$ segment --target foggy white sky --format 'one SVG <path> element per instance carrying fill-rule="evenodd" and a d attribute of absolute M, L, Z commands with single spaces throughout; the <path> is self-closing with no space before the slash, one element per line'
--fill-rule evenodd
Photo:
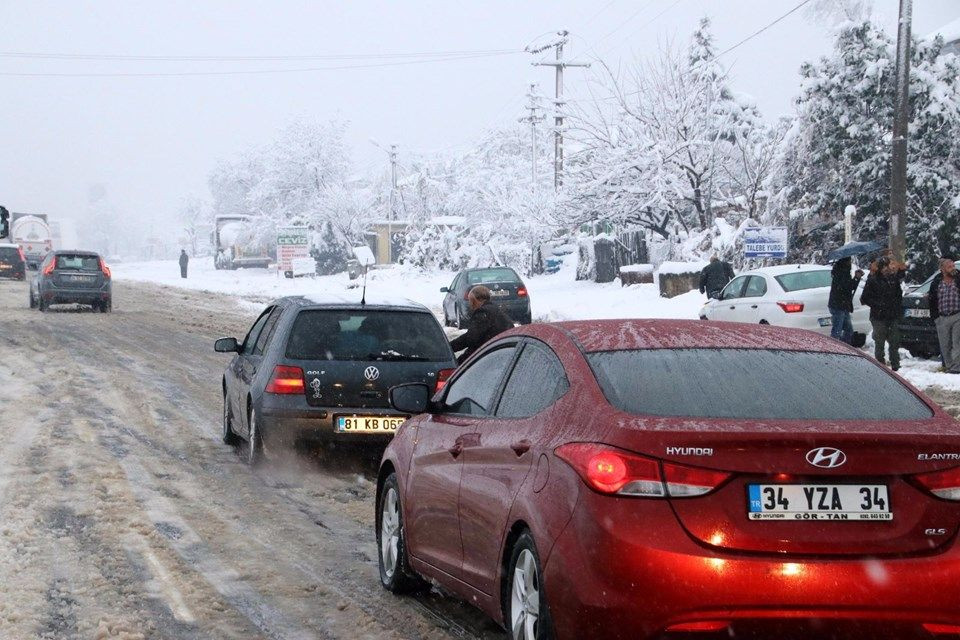
<path fill-rule="evenodd" d="M 403 150 L 423 151 L 466 145 L 487 127 L 518 117 L 528 81 L 539 81 L 544 92 L 552 90 L 552 69 L 530 67 L 532 55 L 518 53 L 496 57 L 381 68 L 267 75 L 169 77 L 9 77 L 2 73 L 129 73 L 296 68 L 357 63 L 319 61 L 241 62 L 187 62 L 40 60 L 0 57 L 0 202 L 14 210 L 66 216 L 85 206 L 89 185 L 103 183 L 116 207 L 135 218 L 154 221 L 155 230 L 174 215 L 181 196 L 206 193 L 205 178 L 217 160 L 265 139 L 294 116 L 349 119 L 354 162 L 359 172 L 386 159 L 368 140 L 399 143 Z M 653 53 L 660 39 L 685 40 L 703 14 L 712 17 L 718 50 L 734 44 L 794 6 L 798 0 L 572 0 L 455 2 L 451 1 L 249 1 L 82 2 L 6 0 L 0 4 L 0 51 L 161 56 L 247 56 L 519 49 L 546 32 L 564 28 L 572 32 L 571 57 L 594 52 L 613 64 Z M 824 26 L 811 24 L 800 11 L 721 59 L 732 68 L 733 89 L 753 95 L 768 118 L 791 112 L 801 62 L 826 53 L 831 42 Z M 914 3 L 914 33 L 925 34 L 960 16 L 959 0 L 920 0 Z M 568 96 L 580 94 L 588 72 L 573 69 L 567 75 Z M 877 0 L 877 13 L 892 30 L 897 0 Z"/>

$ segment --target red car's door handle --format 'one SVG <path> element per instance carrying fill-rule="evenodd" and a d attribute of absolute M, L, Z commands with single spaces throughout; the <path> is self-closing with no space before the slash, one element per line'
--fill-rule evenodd
<path fill-rule="evenodd" d="M 526 440 L 522 440 L 511 444 L 511 449 L 518 455 L 516 456 L 521 456 L 528 451 L 531 447 L 530 441 Z"/>
<path fill-rule="evenodd" d="M 462 442 L 459 438 L 452 447 L 451 446 L 448 450 L 454 458 L 458 457 L 463 451 L 463 446 Z"/>

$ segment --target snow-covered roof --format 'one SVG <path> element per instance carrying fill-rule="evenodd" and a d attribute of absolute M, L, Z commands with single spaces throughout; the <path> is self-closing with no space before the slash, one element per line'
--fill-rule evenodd
<path fill-rule="evenodd" d="M 804 271 L 815 271 L 830 270 L 831 267 L 825 265 L 809 264 L 789 264 L 787 265 L 780 265 L 765 267 L 743 272 L 739 275 L 748 274 L 759 274 L 775 276 L 793 272 Z"/>
<path fill-rule="evenodd" d="M 672 262 L 668 261 L 661 264 L 656 272 L 663 275 L 670 274 L 683 274 L 696 273 L 702 271 L 709 263 L 705 261 L 689 262 Z"/>
<path fill-rule="evenodd" d="M 949 43 L 960 39 L 960 18 L 957 19 L 935 30 L 927 35 L 926 39 L 933 40 L 937 35 L 941 35 L 944 38 L 945 42 Z"/>
<path fill-rule="evenodd" d="M 19 248 L 19 245 L 12 243 L 0 243 L 0 248 Z"/>
<path fill-rule="evenodd" d="M 448 216 L 438 216 L 431 218 L 429 222 L 434 225 L 457 226 L 464 226 L 466 223 L 466 218 L 462 216 L 446 215 Z"/>

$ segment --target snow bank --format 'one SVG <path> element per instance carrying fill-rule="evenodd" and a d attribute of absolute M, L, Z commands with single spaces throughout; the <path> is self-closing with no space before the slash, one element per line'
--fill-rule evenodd
<path fill-rule="evenodd" d="M 598 284 L 574 279 L 575 269 L 566 263 L 558 273 L 525 279 L 530 296 L 534 318 L 541 321 L 631 318 L 696 318 L 705 299 L 697 291 L 670 299 L 661 298 L 656 284 L 644 284 L 622 287 L 617 282 Z M 214 270 L 211 258 L 191 261 L 189 279 L 180 279 L 177 261 L 164 261 L 119 264 L 112 268 L 116 280 L 140 281 L 236 296 L 240 304 L 247 308 L 280 296 L 301 295 L 314 299 L 361 300 L 361 280 L 351 281 L 345 273 L 306 279 L 287 279 L 269 269 Z M 396 267 L 369 271 L 367 300 L 402 297 L 424 305 L 440 316 L 444 294 L 439 289 L 450 284 L 455 276 L 454 272 L 424 272 L 411 268 Z"/>

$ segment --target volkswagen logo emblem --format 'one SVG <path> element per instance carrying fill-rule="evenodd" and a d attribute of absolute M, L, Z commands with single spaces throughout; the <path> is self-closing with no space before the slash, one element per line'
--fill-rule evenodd
<path fill-rule="evenodd" d="M 847 458 L 845 453 L 838 449 L 830 447 L 820 447 L 809 451 L 806 455 L 806 460 L 812 465 L 817 467 L 830 469 L 842 466 L 846 461 Z"/>
<path fill-rule="evenodd" d="M 369 381 L 373 381 L 377 380 L 380 376 L 380 372 L 378 368 L 374 366 L 368 366 L 364 371 L 364 377 Z"/>

